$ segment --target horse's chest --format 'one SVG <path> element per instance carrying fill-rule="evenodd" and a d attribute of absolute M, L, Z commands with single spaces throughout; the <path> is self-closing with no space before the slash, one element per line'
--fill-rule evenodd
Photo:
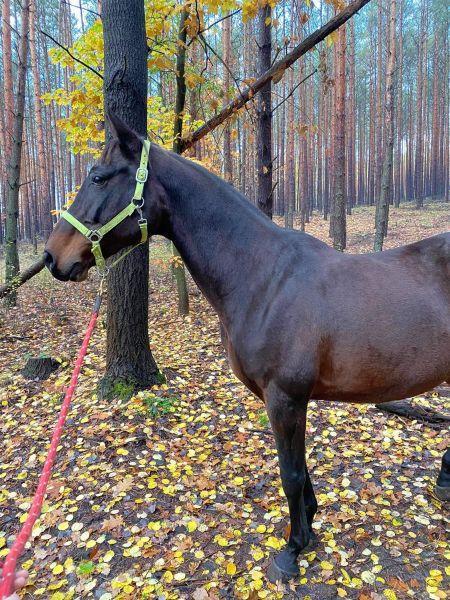
<path fill-rule="evenodd" d="M 263 395 L 262 390 L 255 377 L 252 376 L 246 362 L 239 353 L 227 335 L 226 335 L 225 342 L 229 363 L 232 370 L 236 377 L 250 389 L 255 394 L 262 399 Z"/>

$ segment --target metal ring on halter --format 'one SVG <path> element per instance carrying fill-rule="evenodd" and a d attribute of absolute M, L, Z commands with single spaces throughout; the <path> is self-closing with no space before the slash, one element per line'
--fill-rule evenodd
<path fill-rule="evenodd" d="M 100 242 L 103 237 L 103 235 L 100 231 L 96 230 L 91 230 L 86 236 L 89 240 L 90 241 L 94 243 L 96 242 Z"/>
<path fill-rule="evenodd" d="M 133 198 L 132 201 L 135 206 L 138 210 L 143 208 L 144 202 L 144 198 L 142 197 L 140 198 Z"/>
<path fill-rule="evenodd" d="M 103 268 L 99 268 L 96 264 L 96 268 L 99 276 L 100 276 L 101 280 L 104 280 L 109 273 L 111 269 L 111 267 L 110 267 L 105 264 Z"/>

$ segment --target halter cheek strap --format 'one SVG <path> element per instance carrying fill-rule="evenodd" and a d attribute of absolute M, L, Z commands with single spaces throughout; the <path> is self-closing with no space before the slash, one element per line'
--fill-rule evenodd
<path fill-rule="evenodd" d="M 147 221 L 143 216 L 142 210 L 144 203 L 143 195 L 145 183 L 148 177 L 148 165 L 150 145 L 149 140 L 144 140 L 141 154 L 140 163 L 136 173 L 136 183 L 134 195 L 130 203 L 109 221 L 98 229 L 91 230 L 67 211 L 62 213 L 60 217 L 67 221 L 84 236 L 90 241 L 92 245 L 91 250 L 94 257 L 97 269 L 101 275 L 106 275 L 109 269 L 114 266 L 138 246 L 146 242 L 148 238 L 148 230 Z M 103 237 L 128 217 L 133 215 L 136 211 L 138 214 L 138 224 L 141 235 L 140 241 L 135 245 L 130 248 L 108 267 L 103 256 L 100 244 Z"/>

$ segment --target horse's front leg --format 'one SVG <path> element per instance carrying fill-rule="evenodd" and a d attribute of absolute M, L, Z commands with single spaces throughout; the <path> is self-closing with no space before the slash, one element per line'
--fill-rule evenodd
<path fill-rule="evenodd" d="M 277 447 L 282 485 L 288 502 L 291 526 L 288 544 L 274 559 L 269 569 L 268 576 L 271 581 L 287 580 L 298 575 L 299 571 L 297 560 L 298 555 L 309 543 L 311 535 L 310 526 L 316 509 L 315 500 L 311 498 L 312 486 L 307 473 L 305 462 L 305 438 L 307 407 L 308 398 L 292 398 L 275 386 L 271 385 L 266 391 L 265 396 L 267 412 L 274 432 Z M 305 487 L 309 501 L 307 506 L 305 499 Z"/>

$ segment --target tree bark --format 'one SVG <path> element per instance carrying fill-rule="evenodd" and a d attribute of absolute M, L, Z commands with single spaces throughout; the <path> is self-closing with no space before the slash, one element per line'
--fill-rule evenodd
<path fill-rule="evenodd" d="M 257 189 L 257 205 L 268 217 L 272 219 L 273 211 L 272 154 L 272 128 L 271 81 L 269 80 L 258 94 L 257 105 Z M 259 75 L 263 74 L 271 68 L 271 32 L 272 28 L 271 21 L 272 7 L 268 4 L 259 10 L 258 19 L 258 59 Z"/>
<path fill-rule="evenodd" d="M 389 40 L 388 59 L 386 71 L 385 114 L 385 125 L 386 137 L 384 147 L 384 153 L 382 169 L 380 197 L 378 201 L 378 209 L 376 217 L 375 229 L 374 251 L 381 251 L 383 246 L 384 239 L 387 234 L 389 210 L 392 188 L 393 154 L 394 138 L 394 103 L 393 99 L 394 85 L 395 59 L 396 11 L 396 0 L 390 0 L 389 19 Z"/>
<path fill-rule="evenodd" d="M 147 243 L 137 248 L 111 271 L 108 277 L 107 327 L 106 372 L 100 389 L 104 395 L 112 396 L 121 390 L 130 393 L 134 390 L 148 387 L 158 382 L 158 370 L 150 350 L 148 330 L 148 290 L 149 248 Z M 147 44 L 145 31 L 144 0 L 102 0 L 105 63 L 104 76 L 104 89 L 105 109 L 113 110 L 122 120 L 141 135 L 146 136 L 147 92 Z"/>
<path fill-rule="evenodd" d="M 19 259 L 17 247 L 17 242 L 19 207 L 19 196 L 22 152 L 26 81 L 28 50 L 29 18 L 29 0 L 24 0 L 21 15 L 21 29 L 18 56 L 17 81 L 17 98 L 15 110 L 12 137 L 7 170 L 7 190 L 5 236 L 5 281 L 7 285 L 11 285 L 19 273 Z M 16 290 L 14 286 L 7 298 L 7 304 L 13 307 L 16 303 Z"/>

